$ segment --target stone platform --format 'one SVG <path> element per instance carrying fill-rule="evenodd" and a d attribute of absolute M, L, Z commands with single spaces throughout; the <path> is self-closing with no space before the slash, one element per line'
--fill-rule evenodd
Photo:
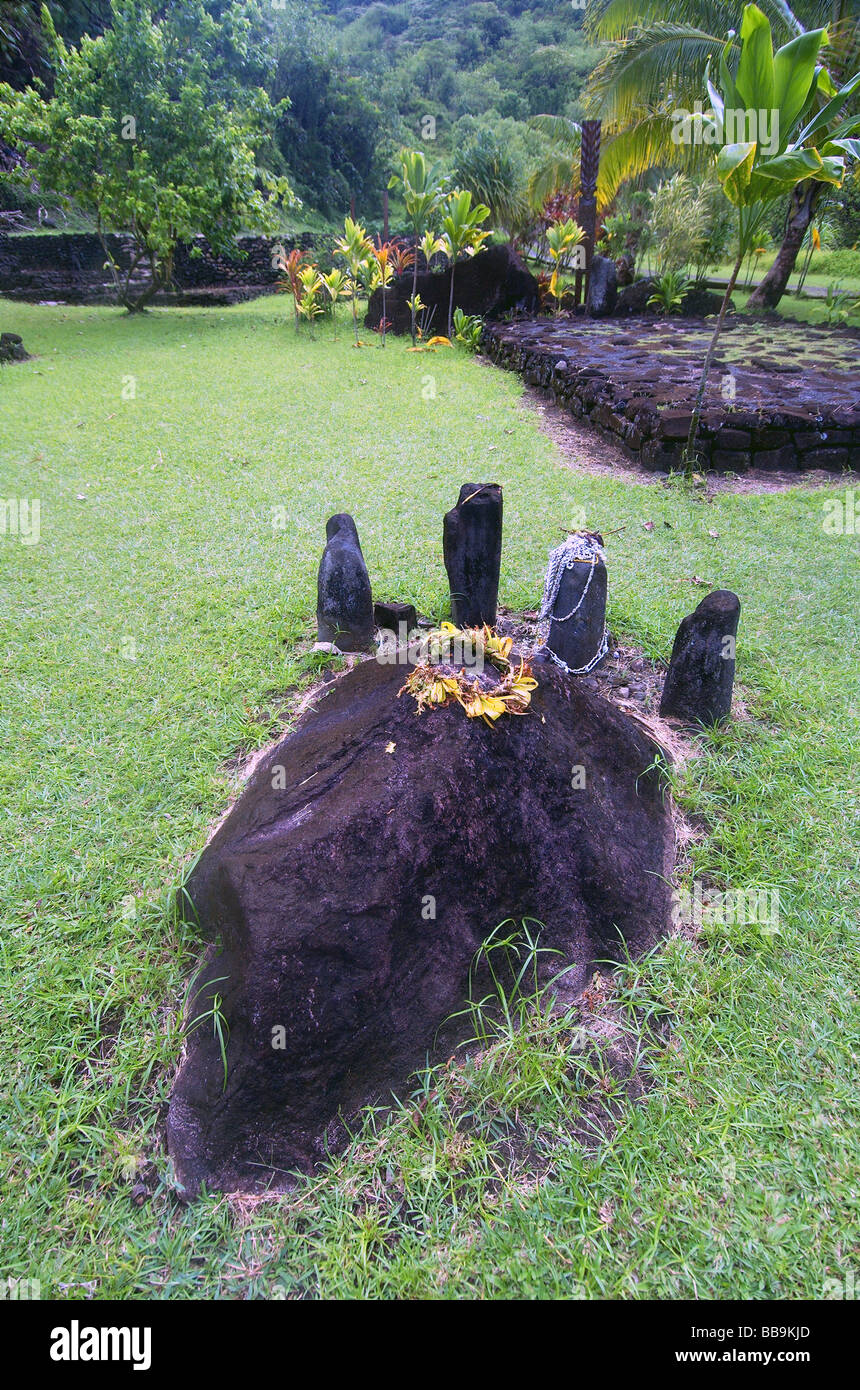
<path fill-rule="evenodd" d="M 729 318 L 723 330 L 709 378 L 699 436 L 701 465 L 716 471 L 742 473 L 750 469 L 787 470 L 860 468 L 860 332 L 854 329 Z M 618 444 L 631 459 L 654 471 L 667 471 L 680 466 L 701 369 L 714 321 L 645 318 L 598 323 L 564 315 L 486 325 L 482 348 L 498 366 L 519 372 L 526 382 Z"/>

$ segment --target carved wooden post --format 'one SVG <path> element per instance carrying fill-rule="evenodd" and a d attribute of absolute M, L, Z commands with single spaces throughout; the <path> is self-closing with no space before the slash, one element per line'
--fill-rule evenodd
<path fill-rule="evenodd" d="M 584 297 L 587 303 L 588 285 L 596 231 L 596 193 L 600 156 L 601 120 L 582 121 L 580 160 L 580 195 L 577 220 L 585 233 L 585 251 L 586 261 Z"/>

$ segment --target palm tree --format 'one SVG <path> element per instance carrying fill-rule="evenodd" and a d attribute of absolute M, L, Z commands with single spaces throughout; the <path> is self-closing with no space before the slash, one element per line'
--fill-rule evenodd
<path fill-rule="evenodd" d="M 612 44 L 589 81 L 586 98 L 591 112 L 602 119 L 609 135 L 601 165 L 597 199 L 605 205 L 623 181 L 660 166 L 690 169 L 701 165 L 709 152 L 701 146 L 674 143 L 671 111 L 682 108 L 692 110 L 704 89 L 707 64 L 717 59 L 729 32 L 739 30 L 742 0 L 590 0 L 585 23 L 591 39 Z M 855 0 L 765 0 L 760 3 L 771 22 L 775 42 L 782 44 L 820 25 L 828 25 L 830 37 L 829 66 L 837 81 L 844 71 L 853 70 L 858 38 L 857 20 L 849 15 Z M 802 242 L 826 185 L 811 178 L 792 191 L 784 240 L 771 269 L 750 300 L 751 306 L 772 307 L 783 295 Z M 737 39 L 731 52 L 737 56 Z"/>

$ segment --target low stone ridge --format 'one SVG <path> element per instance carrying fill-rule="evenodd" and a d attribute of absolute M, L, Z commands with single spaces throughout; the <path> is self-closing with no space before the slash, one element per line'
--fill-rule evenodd
<path fill-rule="evenodd" d="M 396 697 L 408 669 L 367 660 L 326 688 L 298 726 L 263 760 L 189 876 L 186 914 L 211 944 L 191 996 L 188 1019 L 203 1018 L 191 1031 L 170 1102 L 167 1136 L 175 1168 L 184 1187 L 254 1190 L 288 1185 L 290 1172 L 309 1169 L 346 1140 L 342 1122 L 365 1104 L 404 1094 L 414 1069 L 453 1046 L 469 1024 L 450 1020 L 467 998 L 470 963 L 499 923 L 530 917 L 543 924 L 539 943 L 562 954 L 542 957 L 549 976 L 568 966 L 567 997 L 585 985 L 595 962 L 641 955 L 659 939 L 668 921 L 672 838 L 671 815 L 650 739 L 618 709 L 542 659 L 534 660 L 537 688 L 527 715 L 502 717 L 493 729 L 452 706 L 417 715 L 410 696 Z M 210 1013 L 216 995 L 226 1044 L 226 1069 Z M 578 766 L 585 769 L 585 789 L 571 774 Z"/>
<path fill-rule="evenodd" d="M 454 280 L 454 307 L 462 309 L 466 314 L 492 318 L 509 311 L 533 312 L 538 306 L 539 290 L 537 281 L 509 246 L 497 244 L 457 263 Z M 417 292 L 426 307 L 430 334 L 446 334 L 450 291 L 450 270 L 417 274 Z M 411 313 L 407 301 L 412 297 L 413 279 L 411 270 L 395 279 L 385 292 L 385 316 L 395 334 L 403 334 L 411 331 Z M 378 329 L 382 316 L 382 291 L 379 287 L 370 297 L 364 323 L 369 329 Z"/>
<path fill-rule="evenodd" d="M 702 465 L 718 471 L 829 469 L 860 468 L 860 369 L 858 365 L 858 329 L 760 324 L 729 321 L 724 329 L 708 381 L 698 441 Z M 690 424 L 696 390 L 712 327 L 699 321 L 685 319 L 596 321 L 564 317 L 553 320 L 537 318 L 484 326 L 483 349 L 497 365 L 520 373 L 526 382 L 621 446 L 627 456 L 649 469 L 667 471 L 679 467 Z"/>
<path fill-rule="evenodd" d="M 0 294 L 27 301 L 54 300 L 71 303 L 115 302 L 115 288 L 105 265 L 105 252 L 96 233 L 68 233 L 41 235 L 23 233 L 0 237 Z M 174 263 L 173 289 L 159 293 L 154 302 L 160 304 L 222 305 L 241 302 L 273 291 L 280 274 L 273 264 L 273 249 L 278 244 L 319 254 L 330 248 L 334 238 L 305 233 L 293 238 L 248 236 L 237 238 L 238 255 L 231 257 L 214 252 L 203 237 L 177 247 Z M 133 240 L 126 235 L 110 233 L 105 238 L 118 265 L 127 270 L 133 254 Z"/>

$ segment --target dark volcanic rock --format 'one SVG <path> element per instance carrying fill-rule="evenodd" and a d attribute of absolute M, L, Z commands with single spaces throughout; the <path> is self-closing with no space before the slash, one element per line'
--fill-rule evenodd
<path fill-rule="evenodd" d="M 30 355 L 25 351 L 21 336 L 15 333 L 5 332 L 0 335 L 0 362 L 24 361 L 29 360 Z"/>
<path fill-rule="evenodd" d="M 574 672 L 588 666 L 599 650 L 604 636 L 607 598 L 607 571 L 603 561 L 599 558 L 594 565 L 584 562 L 577 563 L 563 572 L 554 605 L 547 640 L 549 649 Z"/>
<path fill-rule="evenodd" d="M 533 665 L 539 682 L 526 716 L 503 716 L 493 729 L 452 706 L 417 715 L 410 696 L 396 697 L 406 670 L 368 661 L 326 688 L 298 728 L 268 754 L 205 850 L 188 882 L 188 916 L 212 944 L 189 1003 L 189 1020 L 207 1014 L 217 993 L 225 1026 L 227 1077 L 210 1016 L 192 1030 L 172 1095 L 168 1124 L 170 1152 L 182 1184 L 232 1189 L 284 1185 L 286 1171 L 309 1168 L 344 1137 L 337 1119 L 405 1087 L 410 1074 L 436 1046 L 439 1026 L 464 1004 L 473 954 L 501 922 L 528 916 L 543 924 L 539 942 L 562 953 L 543 958 L 550 976 L 571 963 L 565 995 L 585 985 L 594 961 L 640 955 L 660 937 L 668 916 L 671 824 L 649 738 L 617 709 L 543 660 Z M 585 769 L 585 789 L 572 789 L 572 768 Z M 451 1046 L 450 1025 L 438 1037 L 440 1047 Z"/>
<path fill-rule="evenodd" d="M 490 247 L 457 263 L 454 282 L 454 305 L 468 314 L 491 318 L 516 309 L 532 313 L 539 306 L 538 282 L 508 245 Z M 450 286 L 450 270 L 437 273 L 418 273 L 417 292 L 427 308 L 431 334 L 446 334 Z M 412 296 L 412 271 L 395 279 L 386 291 L 386 316 L 397 335 L 410 332 L 411 317 L 407 302 Z M 364 326 L 375 329 L 379 326 L 382 313 L 382 291 L 378 288 L 370 297 Z"/>
<path fill-rule="evenodd" d="M 657 281 L 652 277 L 646 277 L 635 281 L 631 284 L 623 287 L 616 297 L 615 315 L 639 315 L 648 312 L 648 300 L 655 290 Z"/>
<path fill-rule="evenodd" d="M 586 312 L 590 318 L 601 318 L 610 315 L 615 308 L 617 296 L 617 274 L 614 260 L 595 254 L 591 261 L 587 293 Z"/>
<path fill-rule="evenodd" d="M 378 628 L 388 631 L 392 631 L 399 636 L 402 632 L 406 635 L 417 627 L 417 614 L 414 604 L 394 601 L 377 601 L 374 605 L 374 620 Z"/>
<path fill-rule="evenodd" d="M 318 570 L 318 604 L 317 609 L 318 641 L 334 643 L 342 652 L 370 650 L 374 644 L 374 616 L 371 587 L 354 520 L 348 513 L 331 516 L 326 525 L 327 544 Z"/>
<path fill-rule="evenodd" d="M 661 699 L 660 714 L 710 725 L 729 717 L 735 669 L 735 643 L 740 613 L 740 600 L 732 591 L 714 590 L 704 598 L 693 613 L 683 619 L 677 631 Z"/>
<path fill-rule="evenodd" d="M 458 626 L 495 625 L 502 544 L 502 521 L 503 511 L 502 488 L 497 484 L 467 484 L 461 487 L 457 505 L 445 515 L 443 525 L 443 554 L 450 585 L 452 620 Z"/>

